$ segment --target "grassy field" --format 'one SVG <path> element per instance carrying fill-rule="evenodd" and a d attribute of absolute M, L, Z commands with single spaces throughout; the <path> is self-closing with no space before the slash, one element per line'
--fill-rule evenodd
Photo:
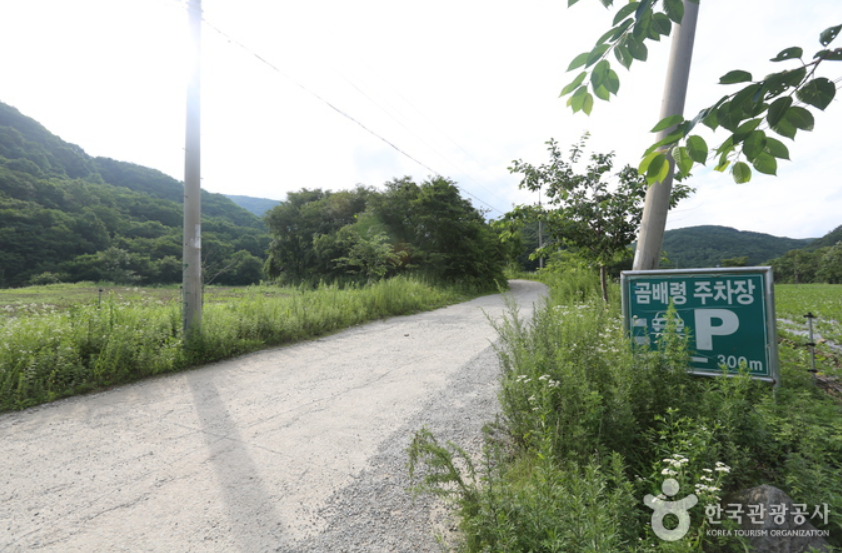
<path fill-rule="evenodd" d="M 790 324 L 786 322 L 779 323 L 780 330 L 785 331 L 798 328 L 806 328 L 806 320 L 804 316 L 809 312 L 815 316 L 814 327 L 822 337 L 842 346 L 842 285 L 822 284 L 801 284 L 799 285 L 776 285 L 775 289 L 776 303 L 776 314 L 779 319 L 784 319 L 796 324 Z"/>
<path fill-rule="evenodd" d="M 151 303 L 166 304 L 179 301 L 180 289 L 178 285 L 151 287 L 138 287 L 122 286 L 105 283 L 101 284 L 85 282 L 73 284 L 57 284 L 6 289 L 0 289 L 0 321 L 14 316 L 66 310 L 75 306 L 106 301 L 113 299 L 119 302 L 141 305 L 147 305 Z M 207 286 L 204 291 L 204 300 L 206 304 L 215 304 L 226 303 L 252 296 L 256 293 L 271 298 L 283 297 L 298 293 L 297 289 L 272 286 L 235 287 L 215 286 Z"/>
<path fill-rule="evenodd" d="M 361 287 L 322 286 L 316 290 L 259 286 L 243 288 L 207 287 L 201 332 L 185 338 L 181 328 L 181 308 L 178 288 L 102 287 L 90 284 L 52 285 L 0 291 L 0 411 L 24 408 L 58 398 L 223 359 L 275 345 L 285 344 L 329 333 L 374 319 L 428 310 L 463 301 L 479 294 L 463 289 L 435 286 L 413 279 L 400 277 Z"/>

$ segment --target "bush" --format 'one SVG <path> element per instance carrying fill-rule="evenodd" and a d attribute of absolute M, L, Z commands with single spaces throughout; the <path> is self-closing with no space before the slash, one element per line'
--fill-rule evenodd
<path fill-rule="evenodd" d="M 782 489 L 798 503 L 828 505 L 831 513 L 842 513 L 842 407 L 815 386 L 791 350 L 781 349 L 783 385 L 776 391 L 744 374 L 728 378 L 697 377 L 687 373 L 687 339 L 669 328 L 655 349 L 631 349 L 616 303 L 606 306 L 599 296 L 598 280 L 574 274 L 554 279 L 551 297 L 526 322 L 513 311 L 499 325 L 498 353 L 502 366 L 500 398 L 505 439 L 487 442 L 488 456 L 470 494 L 461 493 L 460 509 L 465 551 L 743 551 L 738 538 L 708 537 L 704 506 L 727 503 L 728 496 L 744 488 L 768 483 Z M 654 535 L 649 524 L 653 511 L 641 502 L 646 495 L 662 496 L 662 484 L 667 477 L 678 480 L 682 497 L 695 492 L 702 507 L 691 510 L 691 532 L 680 542 L 665 542 Z M 419 433 L 411 466 L 426 489 L 437 488 L 436 467 L 420 468 L 426 458 L 420 453 L 432 440 Z M 831 543 L 842 546 L 842 524 L 830 517 Z"/>

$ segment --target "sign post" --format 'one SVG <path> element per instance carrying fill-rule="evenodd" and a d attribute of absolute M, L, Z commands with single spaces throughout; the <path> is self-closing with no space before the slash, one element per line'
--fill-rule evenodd
<path fill-rule="evenodd" d="M 667 325 L 666 313 L 671 302 L 678 316 L 677 329 L 689 337 L 691 361 L 690 373 L 706 375 L 721 375 L 723 365 L 730 374 L 737 374 L 744 363 L 751 377 L 778 384 L 780 380 L 778 364 L 776 322 L 775 317 L 772 272 L 770 267 L 746 267 L 740 268 L 679 270 L 625 271 L 621 274 L 623 309 L 626 327 L 635 343 L 642 345 L 655 343 Z"/>

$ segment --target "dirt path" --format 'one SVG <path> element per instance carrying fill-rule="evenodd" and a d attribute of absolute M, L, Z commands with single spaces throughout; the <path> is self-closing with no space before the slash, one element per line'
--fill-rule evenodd
<path fill-rule="evenodd" d="M 431 504 L 425 500 L 413 503 L 406 492 L 405 449 L 411 433 L 425 423 L 447 435 L 476 443 L 481 425 L 496 410 L 496 361 L 489 345 L 496 337 L 484 314 L 497 318 L 504 310 L 502 296 L 493 295 L 432 312 L 363 325 L 323 339 L 266 351 L 198 369 L 0 417 L 0 551 L 198 551 L 435 551 L 428 529 Z M 513 280 L 511 294 L 525 313 L 544 292 L 542 284 Z"/>

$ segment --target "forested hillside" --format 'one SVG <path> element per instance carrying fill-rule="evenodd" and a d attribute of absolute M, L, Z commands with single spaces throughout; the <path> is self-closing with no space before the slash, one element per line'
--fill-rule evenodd
<path fill-rule="evenodd" d="M 231 195 L 229 194 L 225 196 L 237 205 L 260 217 L 264 216 L 269 211 L 280 203 L 280 201 L 239 195 Z"/>
<path fill-rule="evenodd" d="M 664 247 L 668 261 L 661 264 L 662 268 L 700 268 L 724 266 L 726 261 L 745 257 L 744 264 L 750 266 L 766 263 L 790 250 L 806 247 L 812 239 L 793 239 L 754 232 L 740 231 L 732 228 L 720 226 L 697 226 L 667 231 L 664 237 Z"/>
<path fill-rule="evenodd" d="M 802 283 L 821 283 L 842 284 L 842 225 L 827 234 L 810 243 L 802 249 L 790 250 L 780 257 L 771 261 L 775 276 L 776 282 L 797 284 Z"/>
<path fill-rule="evenodd" d="M 128 284 L 173 283 L 181 281 L 182 219 L 183 188 L 180 182 L 158 171 L 129 163 L 89 156 L 78 146 L 65 142 L 11 106 L 0 103 L 0 287 L 55 281 L 105 280 Z M 248 284 L 259 280 L 270 239 L 260 219 L 223 196 L 202 191 L 203 258 L 207 283 Z"/>

